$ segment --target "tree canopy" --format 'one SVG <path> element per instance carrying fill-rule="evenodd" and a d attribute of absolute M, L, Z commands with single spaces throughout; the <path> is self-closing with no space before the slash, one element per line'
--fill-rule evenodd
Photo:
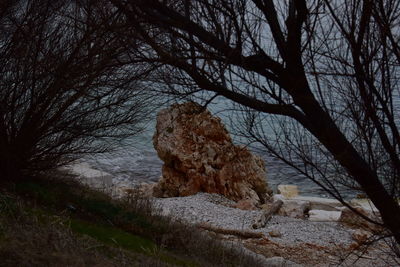
<path fill-rule="evenodd" d="M 87 153 L 104 152 L 116 139 L 136 134 L 140 129 L 140 123 L 146 118 L 150 105 L 149 98 L 145 96 L 146 88 L 143 78 L 148 74 L 148 68 L 143 65 L 139 66 L 129 61 L 130 53 L 122 34 L 122 22 L 118 13 L 107 1 L 74 1 L 23 0 L 19 1 L 2 1 L 0 20 L 0 174 L 1 180 L 14 179 L 23 172 L 33 173 L 62 165 Z"/>
<path fill-rule="evenodd" d="M 281 1 L 265 0 L 193 0 L 147 1 L 110 0 L 126 17 L 135 34 L 143 43 L 138 52 L 138 60 L 160 64 L 159 71 L 164 83 L 168 84 L 167 93 L 183 96 L 192 95 L 200 91 L 210 92 L 213 96 L 222 96 L 240 105 L 245 111 L 245 129 L 248 136 L 264 144 L 267 149 L 321 185 L 333 196 L 345 202 L 337 185 L 344 184 L 365 193 L 379 210 L 384 224 L 400 244 L 400 207 L 397 200 L 400 195 L 399 124 L 399 29 L 400 9 L 398 1 L 384 1 L 356 0 L 352 1 L 298 0 Z M 272 116 L 288 118 L 277 133 L 282 133 L 281 146 L 268 141 L 263 133 L 263 124 L 259 121 Z M 296 166 L 291 159 L 290 154 L 303 160 L 302 166 Z M 333 170 L 335 175 L 326 174 Z M 322 159 L 326 165 L 320 165 Z"/>

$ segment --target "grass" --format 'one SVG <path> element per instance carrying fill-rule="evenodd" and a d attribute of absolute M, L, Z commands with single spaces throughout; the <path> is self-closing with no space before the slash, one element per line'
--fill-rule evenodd
<path fill-rule="evenodd" d="M 192 266 L 257 266 L 243 255 L 236 255 L 211 238 L 207 237 L 196 228 L 175 222 L 154 214 L 149 199 L 141 199 L 134 195 L 120 201 L 112 200 L 108 195 L 92 190 L 73 181 L 53 174 L 52 178 L 30 179 L 5 186 L 0 193 L 0 258 L 5 260 L 0 262 L 0 266 Z"/>
<path fill-rule="evenodd" d="M 150 240 L 130 233 L 114 227 L 106 226 L 95 224 L 80 220 L 70 220 L 70 226 L 73 231 L 81 234 L 85 234 L 94 238 L 104 243 L 137 252 L 144 252 L 153 250 L 156 248 L 156 244 Z"/>
<path fill-rule="evenodd" d="M 101 266 L 117 266 L 114 261 L 120 254 L 117 249 L 105 248 L 95 240 L 76 235 L 67 227 L 64 224 L 68 218 L 52 214 L 48 214 L 41 209 L 33 208 L 22 199 L 17 196 L 2 192 L 0 195 L 1 202 L 0 209 L 0 257 L 2 260 L 0 266 Z M 125 258 L 125 262 L 133 262 L 133 255 L 126 254 Z"/>

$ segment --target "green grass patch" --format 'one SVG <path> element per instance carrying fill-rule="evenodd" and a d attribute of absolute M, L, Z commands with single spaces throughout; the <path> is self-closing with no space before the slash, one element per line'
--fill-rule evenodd
<path fill-rule="evenodd" d="M 134 212 L 128 210 L 120 206 L 113 203 L 108 200 L 85 197 L 86 198 L 77 198 L 75 201 L 76 207 L 81 210 L 88 213 L 102 218 L 106 221 L 111 221 L 115 223 L 124 225 L 129 224 L 133 224 L 141 228 L 152 228 L 152 224 L 146 220 L 146 218 Z"/>
<path fill-rule="evenodd" d="M 49 190 L 44 186 L 40 183 L 27 181 L 28 182 L 21 182 L 16 184 L 15 188 L 18 193 L 24 196 L 32 198 L 41 202 L 45 204 L 54 204 L 57 200 L 59 197 L 55 191 Z"/>
<path fill-rule="evenodd" d="M 87 235 L 105 244 L 118 247 L 135 252 L 145 254 L 166 263 L 176 266 L 184 266 L 191 267 L 200 266 L 194 262 L 194 261 L 173 255 L 168 251 L 162 249 L 149 239 L 136 235 L 130 233 L 114 227 L 90 223 L 82 220 L 70 220 L 70 226 L 73 231 L 80 234 Z"/>
<path fill-rule="evenodd" d="M 0 214 L 8 216 L 13 214 L 16 210 L 17 209 L 15 201 L 12 197 L 2 192 L 0 192 Z"/>
<path fill-rule="evenodd" d="M 72 230 L 78 233 L 87 235 L 98 240 L 107 244 L 113 245 L 137 252 L 142 252 L 151 251 L 155 249 L 156 245 L 150 240 L 124 231 L 117 228 L 95 224 L 80 220 L 74 219 L 70 221 L 70 226 Z"/>
<path fill-rule="evenodd" d="M 70 202 L 75 199 L 80 198 L 84 196 L 83 192 L 78 192 L 76 188 L 72 185 L 58 181 L 49 181 L 37 179 L 38 180 L 26 181 L 21 181 L 15 184 L 15 192 L 20 195 L 33 201 L 46 206 L 56 208 L 65 207 L 65 204 Z"/>
<path fill-rule="evenodd" d="M 94 221 L 100 220 L 104 222 L 112 221 L 114 223 L 124 225 L 133 224 L 139 228 L 146 229 L 149 231 L 158 230 L 153 228 L 153 225 L 144 217 L 120 205 L 114 204 L 109 197 L 101 193 L 73 184 L 71 185 L 57 181 L 39 181 L 26 181 L 16 184 L 15 188 L 17 193 L 28 197 L 43 205 L 61 210 L 67 209 L 71 209 L 72 212 L 78 213 L 76 217 L 81 217 L 83 216 Z"/>
<path fill-rule="evenodd" d="M 177 257 L 171 256 L 171 254 L 164 253 L 160 253 L 158 256 L 158 260 L 159 259 L 163 262 L 176 266 L 195 267 L 200 266 L 202 266 L 193 261 L 188 259 L 182 259 Z"/>

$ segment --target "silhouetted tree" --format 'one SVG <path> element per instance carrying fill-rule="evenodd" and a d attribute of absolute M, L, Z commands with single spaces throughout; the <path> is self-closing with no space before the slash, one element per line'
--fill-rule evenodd
<path fill-rule="evenodd" d="M 265 0 L 176 0 L 172 1 L 140 0 L 109 0 L 125 14 L 138 37 L 147 44 L 147 53 L 141 55 L 143 61 L 162 63 L 164 72 L 160 72 L 165 82 L 169 84 L 168 92 L 177 95 L 189 95 L 204 91 L 210 92 L 213 96 L 222 96 L 238 104 L 245 109 L 247 136 L 263 143 L 268 150 L 315 181 L 336 198 L 348 205 L 342 197 L 339 185 L 343 184 L 362 191 L 367 195 L 379 210 L 384 225 L 400 244 L 399 174 L 400 170 L 399 152 L 400 138 L 398 125 L 399 115 L 399 35 L 400 9 L 398 1 L 390 0 L 385 1 L 357 0 L 352 1 L 296 0 L 279 1 Z M 266 124 L 259 121 L 277 117 L 273 124 L 278 144 L 268 141 L 264 133 Z M 304 162 L 300 165 L 294 162 L 299 158 Z"/>
<path fill-rule="evenodd" d="M 88 153 L 102 152 L 108 149 L 116 139 L 136 134 L 140 129 L 140 124 L 147 116 L 148 99 L 145 93 L 146 87 L 141 79 L 149 73 L 145 65 L 132 64 L 129 53 L 124 47 L 120 16 L 106 1 L 89 1 L 14 0 L 1 2 L 0 25 L 0 179 L 14 179 L 27 172 L 31 174 L 59 166 Z"/>

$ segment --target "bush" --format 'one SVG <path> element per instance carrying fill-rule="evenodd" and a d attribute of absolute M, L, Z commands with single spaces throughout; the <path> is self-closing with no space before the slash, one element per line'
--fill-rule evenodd
<path fill-rule="evenodd" d="M 33 173 L 62 165 L 86 153 L 102 152 L 108 150 L 117 139 L 136 134 L 141 129 L 139 125 L 147 116 L 149 98 L 145 96 L 145 86 L 141 80 L 148 71 L 144 65 L 136 65 L 128 62 L 129 55 L 121 40 L 119 15 L 103 1 L 84 0 L 80 1 L 19 0 L 5 2 L 0 15 L 0 58 L 2 62 L 0 71 L 0 179 L 15 179 L 26 172 Z"/>

